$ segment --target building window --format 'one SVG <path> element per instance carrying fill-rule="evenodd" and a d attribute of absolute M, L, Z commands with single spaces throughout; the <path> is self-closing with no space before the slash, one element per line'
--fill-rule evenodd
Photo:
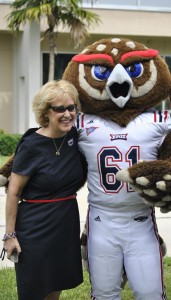
<path fill-rule="evenodd" d="M 165 56 L 164 58 L 169 68 L 169 69 L 171 73 L 171 56 Z"/>
<path fill-rule="evenodd" d="M 9 4 L 10 4 L 15 0 L 0 0 L 0 3 Z"/>
<path fill-rule="evenodd" d="M 170 101 L 171 101 L 170 97 L 168 97 L 164 102 L 163 100 L 162 107 L 163 109 L 167 110 L 171 109 Z M 163 59 L 164 57 L 165 61 L 167 64 L 169 68 L 171 74 L 171 56 L 164 56 Z"/>
<path fill-rule="evenodd" d="M 171 1 L 169 0 L 122 0 L 94 0 L 92 4 L 92 1 L 90 0 L 83 0 L 83 6 L 85 7 L 92 8 L 109 9 L 134 10 L 153 11 L 166 12 L 171 11 Z"/>
<path fill-rule="evenodd" d="M 55 55 L 55 70 L 54 79 L 57 80 L 62 78 L 63 73 L 66 68 L 68 64 L 71 61 L 72 57 L 76 54 L 59 54 Z M 44 84 L 48 81 L 49 63 L 49 54 L 47 53 L 43 53 L 43 84 Z"/>

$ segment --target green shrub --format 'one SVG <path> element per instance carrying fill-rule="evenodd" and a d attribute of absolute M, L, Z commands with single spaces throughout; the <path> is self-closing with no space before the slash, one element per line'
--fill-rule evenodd
<path fill-rule="evenodd" d="M 16 146 L 19 141 L 21 137 L 21 134 L 10 134 L 0 133 L 0 154 L 4 156 L 8 156 L 12 155 L 15 151 Z"/>
<path fill-rule="evenodd" d="M 4 134 L 5 132 L 5 130 L 1 128 L 0 129 L 0 134 Z"/>

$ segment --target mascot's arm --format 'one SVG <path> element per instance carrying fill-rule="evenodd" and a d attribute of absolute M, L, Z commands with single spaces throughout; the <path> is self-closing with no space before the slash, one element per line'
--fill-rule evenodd
<path fill-rule="evenodd" d="M 0 187 L 5 187 L 7 190 L 10 174 L 11 174 L 12 166 L 15 154 L 13 154 L 0 170 Z M 79 152 L 80 156 L 80 158 L 83 168 L 83 178 L 81 183 L 80 184 L 79 189 L 84 186 L 85 183 L 87 179 L 87 163 L 85 158 L 81 152 Z M 28 130 L 27 130 L 25 134 L 22 137 L 17 145 L 15 153 L 17 152 L 19 146 L 23 141 L 25 137 L 35 132 L 38 128 L 32 128 Z"/>
<path fill-rule="evenodd" d="M 160 207 L 160 210 L 164 213 L 171 211 L 171 132 L 166 137 L 164 141 L 159 150 L 158 156 L 158 160 L 154 161 L 141 162 L 131 167 L 126 170 L 122 170 L 118 172 L 116 176 L 118 180 L 127 182 L 131 184 L 133 189 L 140 194 L 146 204 L 150 206 L 155 206 Z"/>
<path fill-rule="evenodd" d="M 2 168 L 0 170 L 0 187 L 4 187 L 7 188 L 9 180 L 9 179 L 11 172 L 14 156 L 15 155 L 12 155 Z"/>
<path fill-rule="evenodd" d="M 0 187 L 5 187 L 7 189 L 9 181 L 10 173 L 11 175 L 12 166 L 15 154 L 13 154 L 0 170 Z M 16 147 L 15 153 L 16 153 L 20 145 L 23 141 L 26 136 L 30 135 L 36 131 L 38 130 L 37 126 L 36 128 L 31 128 L 26 131 L 21 138 Z"/>

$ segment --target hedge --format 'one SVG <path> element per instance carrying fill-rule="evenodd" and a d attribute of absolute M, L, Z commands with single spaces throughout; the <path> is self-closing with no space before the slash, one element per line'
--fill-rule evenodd
<path fill-rule="evenodd" d="M 0 155 L 7 156 L 8 156 L 12 155 L 15 151 L 16 146 L 20 139 L 22 135 L 20 134 L 14 134 L 4 133 L 0 133 Z"/>

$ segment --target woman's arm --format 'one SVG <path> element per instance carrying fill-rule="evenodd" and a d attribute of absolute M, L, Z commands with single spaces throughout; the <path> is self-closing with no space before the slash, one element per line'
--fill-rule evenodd
<path fill-rule="evenodd" d="M 27 182 L 28 182 L 29 178 L 28 176 L 19 175 L 14 173 L 11 173 L 10 181 L 9 184 L 7 192 L 6 205 L 6 233 L 7 235 L 12 233 L 15 232 L 16 216 L 17 216 L 18 204 L 23 189 Z M 4 242 L 4 247 L 7 252 L 7 258 L 10 258 L 12 251 L 16 248 L 18 253 L 20 253 L 21 249 L 16 236 L 15 238 L 10 238 L 5 241 Z"/>

